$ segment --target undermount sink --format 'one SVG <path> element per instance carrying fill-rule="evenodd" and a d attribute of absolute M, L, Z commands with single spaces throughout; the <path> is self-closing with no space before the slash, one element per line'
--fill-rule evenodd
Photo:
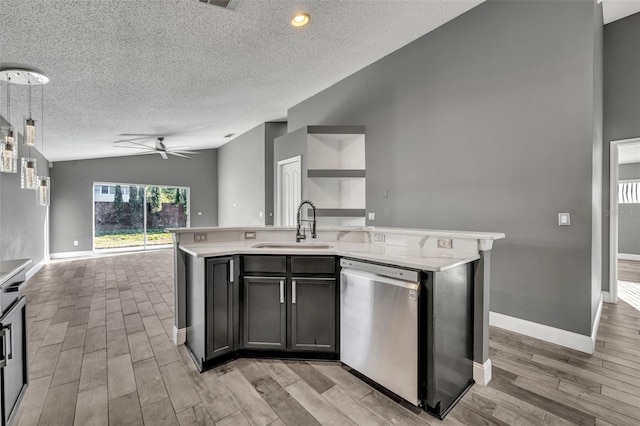
<path fill-rule="evenodd" d="M 327 244 L 317 243 L 260 243 L 252 246 L 253 248 L 276 249 L 328 249 L 333 247 Z"/>

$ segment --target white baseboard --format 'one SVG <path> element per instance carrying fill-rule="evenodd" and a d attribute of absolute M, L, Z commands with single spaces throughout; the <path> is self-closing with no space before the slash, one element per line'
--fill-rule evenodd
<path fill-rule="evenodd" d="M 600 321 L 603 308 L 604 296 L 604 292 L 602 292 L 601 295 L 595 317 L 592 325 L 591 340 L 592 343 L 591 354 L 595 351 L 595 345 L 597 333 Z"/>
<path fill-rule="evenodd" d="M 636 254 L 630 254 L 622 253 L 618 253 L 618 259 L 621 260 L 629 260 L 640 261 L 640 255 Z"/>
<path fill-rule="evenodd" d="M 488 359 L 482 364 L 473 362 L 473 378 L 476 384 L 478 384 L 482 386 L 486 386 L 492 378 L 491 361 L 492 360 Z"/>
<path fill-rule="evenodd" d="M 603 302 L 608 303 L 615 303 L 617 302 L 613 300 L 613 298 L 612 294 L 608 291 L 604 291 L 602 292 L 603 298 Z"/>
<path fill-rule="evenodd" d="M 518 318 L 509 316 L 495 312 L 490 312 L 490 325 L 520 334 L 524 335 L 587 353 L 592 354 L 595 346 L 595 338 L 588 336 L 541 324 L 536 323 Z"/>
<path fill-rule="evenodd" d="M 183 345 L 186 341 L 186 328 L 178 329 L 174 324 L 173 329 L 173 339 L 174 343 L 176 346 Z"/>
<path fill-rule="evenodd" d="M 26 272 L 26 281 L 30 280 L 39 270 L 47 264 L 47 259 L 43 259 L 43 260 L 36 264 L 32 267 Z"/>
<path fill-rule="evenodd" d="M 66 252 L 50 253 L 50 258 L 53 259 L 62 259 L 82 257 L 89 257 L 94 256 L 94 255 L 93 251 L 73 251 L 71 252 Z"/>

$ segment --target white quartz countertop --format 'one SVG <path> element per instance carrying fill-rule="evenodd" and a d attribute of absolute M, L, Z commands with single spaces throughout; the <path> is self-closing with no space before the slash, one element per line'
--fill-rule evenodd
<path fill-rule="evenodd" d="M 0 261 L 0 285 L 4 284 L 11 277 L 31 263 L 31 259 L 18 259 L 14 260 L 10 260 Z"/>
<path fill-rule="evenodd" d="M 475 253 L 469 253 L 452 250 L 440 250 L 424 249 L 360 242 L 325 241 L 310 243 L 306 242 L 300 243 L 300 246 L 327 245 L 331 248 L 295 248 L 291 247 L 261 248 L 253 247 L 257 245 L 269 245 L 269 241 L 244 240 L 238 241 L 213 242 L 193 244 L 180 244 L 180 249 L 193 257 L 214 257 L 232 255 L 265 254 L 300 255 L 330 255 L 354 258 L 364 260 L 415 269 L 439 272 L 479 259 L 479 255 Z M 281 240 L 272 244 L 284 244 Z M 293 242 L 287 245 L 297 245 Z M 247 228 L 240 228 L 244 230 L 251 230 Z M 194 228 L 190 228 L 193 233 Z"/>

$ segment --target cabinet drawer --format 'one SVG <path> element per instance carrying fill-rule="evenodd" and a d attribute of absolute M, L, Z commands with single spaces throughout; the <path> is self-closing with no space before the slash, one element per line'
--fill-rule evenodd
<path fill-rule="evenodd" d="M 336 268 L 336 262 L 334 257 L 326 256 L 291 256 L 291 272 L 293 275 L 300 274 L 335 274 Z"/>
<path fill-rule="evenodd" d="M 273 273 L 286 274 L 286 256 L 244 256 L 243 272 L 248 273 Z"/>

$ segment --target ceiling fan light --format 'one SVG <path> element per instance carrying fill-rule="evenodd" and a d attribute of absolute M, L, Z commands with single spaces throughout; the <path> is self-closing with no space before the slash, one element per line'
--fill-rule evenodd
<path fill-rule="evenodd" d="M 34 146 L 36 141 L 36 132 L 35 121 L 30 117 L 25 119 L 24 144 L 28 146 Z"/>
<path fill-rule="evenodd" d="M 296 13 L 291 20 L 291 25 L 295 27 L 300 27 L 304 26 L 308 24 L 310 20 L 310 15 L 306 13 Z"/>

